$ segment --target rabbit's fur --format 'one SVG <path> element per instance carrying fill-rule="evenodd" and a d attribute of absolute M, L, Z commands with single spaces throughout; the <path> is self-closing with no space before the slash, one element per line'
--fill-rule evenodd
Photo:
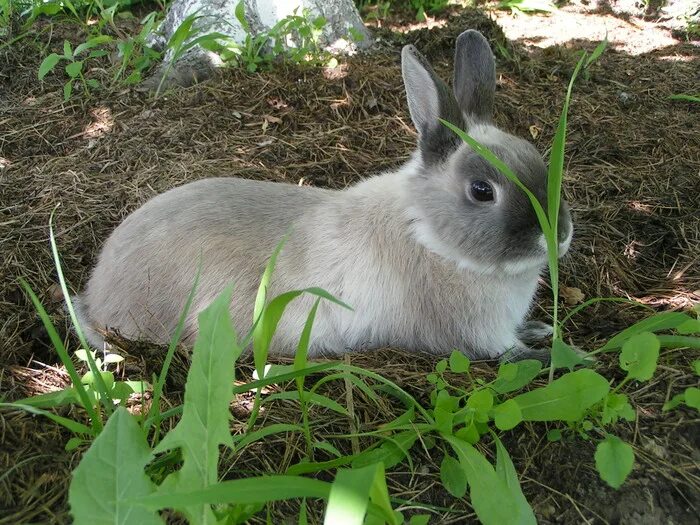
<path fill-rule="evenodd" d="M 255 294 L 263 269 L 278 242 L 290 231 L 277 263 L 268 297 L 294 289 L 319 286 L 354 307 L 352 312 L 323 300 L 318 310 L 310 348 L 310 355 L 389 346 L 443 354 L 456 348 L 473 357 L 527 356 L 530 350 L 520 339 L 534 333 L 524 321 L 533 299 L 541 270 L 546 266 L 546 250 L 541 230 L 526 195 L 437 121 L 441 117 L 461 127 L 503 159 L 546 207 L 546 166 L 532 144 L 496 128 L 491 121 L 495 86 L 495 62 L 487 41 L 477 31 L 466 31 L 456 41 L 454 95 L 412 45 L 402 50 L 402 70 L 412 119 L 419 133 L 419 148 L 400 170 L 375 176 L 341 191 L 231 178 L 213 178 L 190 183 L 157 196 L 133 213 L 108 237 L 84 293 L 76 299 L 81 323 L 93 345 L 102 346 L 101 329 L 114 329 L 127 338 L 168 343 L 192 286 L 200 258 L 203 264 L 197 292 L 185 325 L 185 341 L 191 342 L 197 331 L 197 316 L 230 282 L 235 285 L 231 312 L 235 327 L 243 333 L 251 327 Z M 291 303 L 280 323 L 271 350 L 281 354 L 293 354 L 313 299 L 305 296 Z M 567 205 L 562 203 L 560 217 L 561 254 L 567 250 L 573 232 Z M 495 200 L 478 202 L 470 191 L 474 180 L 490 182 Z"/>

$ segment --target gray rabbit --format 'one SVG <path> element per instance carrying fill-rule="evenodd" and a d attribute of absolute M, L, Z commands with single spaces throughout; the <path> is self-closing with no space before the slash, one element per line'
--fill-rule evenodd
<path fill-rule="evenodd" d="M 168 343 L 192 286 L 201 259 L 201 279 L 185 327 L 184 342 L 192 342 L 197 333 L 197 316 L 230 282 L 235 284 L 231 313 L 235 327 L 243 333 L 251 327 L 255 294 L 264 267 L 278 242 L 290 231 L 277 263 L 268 296 L 305 287 L 321 287 L 352 306 L 353 312 L 322 301 L 313 330 L 310 356 L 390 346 L 438 354 L 458 349 L 474 358 L 546 358 L 542 352 L 526 346 L 548 333 L 543 323 L 525 322 L 542 271 L 546 266 L 546 243 L 527 196 L 437 120 L 441 117 L 464 129 L 508 164 L 546 208 L 546 165 L 532 144 L 498 129 L 492 121 L 495 86 L 495 61 L 486 38 L 472 29 L 461 34 L 456 41 L 453 92 L 412 45 L 402 49 L 402 70 L 410 113 L 418 132 L 418 149 L 399 170 L 374 176 L 341 191 L 231 178 L 213 178 L 190 183 L 158 195 L 133 213 L 108 237 L 85 291 L 75 299 L 81 323 L 90 343 L 101 348 L 104 329 L 114 329 L 127 338 Z M 313 299 L 304 296 L 291 304 L 281 320 L 271 350 L 279 354 L 293 354 Z M 562 202 L 559 220 L 560 254 L 567 252 L 573 232 L 568 206 Z"/>

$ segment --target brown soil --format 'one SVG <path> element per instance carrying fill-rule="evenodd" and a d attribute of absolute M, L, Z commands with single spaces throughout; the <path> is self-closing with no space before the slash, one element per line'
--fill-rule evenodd
<path fill-rule="evenodd" d="M 63 334 L 68 334 L 48 239 L 48 218 L 54 209 L 56 237 L 68 283 L 76 290 L 84 283 L 102 241 L 125 216 L 153 195 L 184 182 L 210 176 L 236 176 L 341 188 L 369 174 L 396 166 L 410 154 L 416 140 L 404 99 L 399 66 L 399 48 L 413 42 L 448 76 L 455 36 L 466 28 L 477 28 L 507 51 L 498 53 L 497 119 L 504 128 L 530 139 L 545 153 L 553 137 L 568 80 L 582 48 L 592 50 L 597 43 L 580 37 L 537 48 L 534 36 L 509 40 L 510 25 L 504 22 L 506 33 L 480 12 L 455 10 L 447 17 L 401 33 L 398 27 L 376 29 L 384 41 L 375 52 L 348 60 L 339 73 L 286 66 L 256 75 L 230 70 L 203 84 L 154 99 L 126 87 L 103 90 L 62 103 L 61 75 L 48 75 L 43 83 L 36 80 L 37 67 L 47 48 L 58 50 L 64 37 L 79 43 L 84 36 L 74 25 L 38 23 L 29 37 L 0 49 L 0 191 L 0 395 L 9 400 L 63 386 L 68 379 L 28 298 L 21 292 L 17 278 L 24 277 L 35 290 Z M 688 308 L 700 298 L 700 105 L 669 100 L 671 93 L 697 93 L 700 49 L 693 44 L 673 39 L 635 54 L 614 44 L 576 85 L 570 113 L 565 190 L 576 220 L 575 243 L 562 268 L 562 285 L 581 289 L 585 297 L 625 297 L 639 300 L 659 310 Z M 683 409 L 662 415 L 661 406 L 670 395 L 697 382 L 688 370 L 696 351 L 666 352 L 654 383 L 628 387 L 639 421 L 616 429 L 637 451 L 637 465 L 630 480 L 617 492 L 600 481 L 592 464 L 593 444 L 582 439 L 549 444 L 543 425 L 526 425 L 505 438 L 540 523 L 695 523 L 700 509 L 699 433 L 697 414 Z M 83 450 L 64 452 L 69 435 L 50 422 L 14 411 L 0 410 L 0 523 L 67 523 L 66 483 Z M 429 455 L 416 447 L 416 473 L 404 465 L 389 474 L 390 491 L 399 498 L 439 506 L 434 523 L 467 523 L 474 520 L 468 505 L 439 490 L 439 454 Z M 588 349 L 643 314 L 637 309 L 602 303 L 573 317 L 565 337 Z M 352 362 L 382 373 L 425 400 L 429 387 L 423 378 L 435 361 L 388 351 L 352 357 Z M 296 438 L 286 436 L 250 448 L 227 464 L 228 473 L 283 469 L 298 459 Z M 400 414 L 401 406 L 377 405 L 356 395 L 355 410 L 363 431 Z M 126 378 L 148 377 L 158 369 L 159 353 L 127 345 Z M 320 435 L 349 432 L 348 423 L 318 410 Z M 183 358 L 169 380 L 168 402 L 177 402 L 187 365 Z M 296 408 L 279 403 L 260 424 L 299 418 Z M 97 61 L 88 75 L 107 83 L 106 63 Z M 556 15 L 526 19 L 534 27 L 556 25 Z M 588 12 L 583 19 L 597 35 L 604 20 Z M 535 315 L 545 318 L 551 306 L 545 289 Z M 616 377 L 614 357 L 602 359 L 608 377 Z M 343 402 L 345 394 L 341 384 L 327 393 Z M 290 511 L 286 505 L 272 507 L 278 517 Z M 486 376 L 494 371 L 488 363 L 478 369 Z"/>

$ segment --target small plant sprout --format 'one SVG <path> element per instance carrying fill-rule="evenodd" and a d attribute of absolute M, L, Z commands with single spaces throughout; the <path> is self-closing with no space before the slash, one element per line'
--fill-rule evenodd
<path fill-rule="evenodd" d="M 64 69 L 69 79 L 64 85 L 63 92 L 65 102 L 69 99 L 73 92 L 75 82 L 79 81 L 83 87 L 84 93 L 89 96 L 90 89 L 98 88 L 100 84 L 96 79 L 86 79 L 85 74 L 85 64 L 88 60 L 104 56 L 108 53 L 105 49 L 94 49 L 112 41 L 112 37 L 105 35 L 100 35 L 90 39 L 73 49 L 69 41 L 65 40 L 63 47 L 63 54 L 52 53 L 45 57 L 40 66 L 38 72 L 38 78 L 41 80 L 61 62 L 66 62 Z"/>

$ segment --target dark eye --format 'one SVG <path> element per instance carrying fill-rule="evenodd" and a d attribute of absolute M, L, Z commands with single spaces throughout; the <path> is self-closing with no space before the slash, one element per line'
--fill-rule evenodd
<path fill-rule="evenodd" d="M 478 180 L 471 183 L 471 194 L 476 201 L 485 202 L 494 200 L 494 195 L 493 188 L 489 182 Z"/>

